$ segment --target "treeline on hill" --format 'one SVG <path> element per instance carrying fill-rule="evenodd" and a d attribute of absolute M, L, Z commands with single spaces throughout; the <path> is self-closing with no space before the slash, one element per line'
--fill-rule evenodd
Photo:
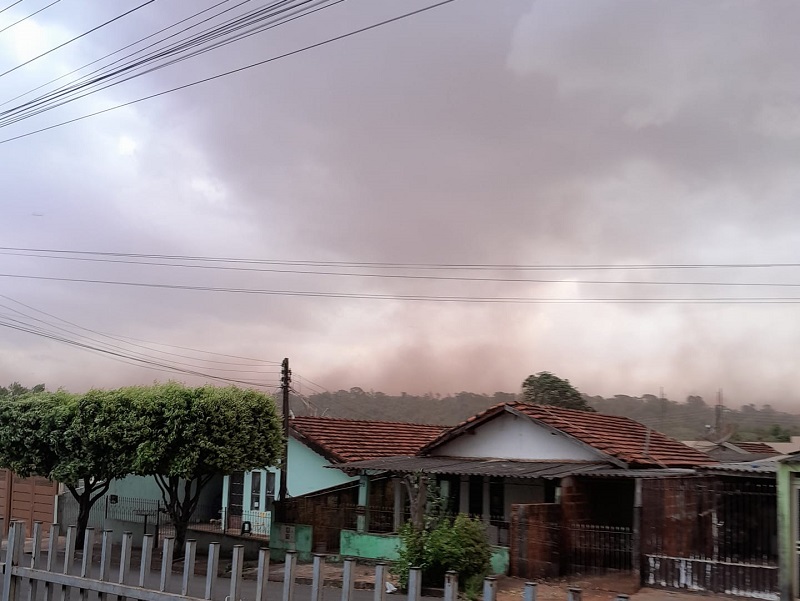
<path fill-rule="evenodd" d="M 310 395 L 303 398 L 291 396 L 291 408 L 295 415 L 321 415 L 341 418 L 454 425 L 495 404 L 517 400 L 517 393 L 497 392 L 491 395 L 468 392 L 444 395 L 429 393 L 418 395 L 404 393 L 394 395 L 354 388 Z M 600 413 L 626 416 L 679 440 L 701 440 L 716 423 L 716 410 L 713 402 L 708 403 L 700 396 L 689 396 L 684 403 L 648 394 L 638 397 L 616 395 L 610 398 L 583 395 L 590 405 Z M 759 407 L 749 404 L 736 409 L 725 407 L 722 413 L 722 431 L 735 428 L 730 440 L 788 441 L 791 435 L 800 435 L 800 416 L 779 411 L 767 404 Z"/>

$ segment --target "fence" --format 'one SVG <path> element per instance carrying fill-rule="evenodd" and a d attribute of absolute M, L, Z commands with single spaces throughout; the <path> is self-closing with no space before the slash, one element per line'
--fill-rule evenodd
<path fill-rule="evenodd" d="M 632 529 L 627 527 L 577 523 L 565 525 L 565 530 L 569 543 L 569 548 L 565 558 L 572 573 L 593 574 L 606 573 L 610 571 L 631 571 L 633 567 L 633 534 Z"/>
<path fill-rule="evenodd" d="M 643 580 L 645 584 L 778 600 L 777 498 L 774 479 L 748 478 L 744 477 L 717 479 L 697 477 L 665 480 L 645 480 L 642 489 L 642 530 Z"/>
<path fill-rule="evenodd" d="M 90 512 L 89 525 L 98 529 L 115 528 L 153 534 L 157 545 L 165 537 L 175 535 L 175 528 L 162 501 L 157 500 L 106 494 L 93 505 Z M 268 540 L 272 521 L 272 511 L 241 511 L 236 515 L 226 515 L 217 505 L 198 505 L 190 521 L 188 529 L 211 532 L 224 532 L 228 534 L 248 535 L 252 537 Z M 58 518 L 60 523 L 76 523 L 78 515 L 78 503 L 69 493 L 60 496 Z"/>
<path fill-rule="evenodd" d="M 29 562 L 22 553 L 26 535 L 24 522 L 14 522 L 10 531 L 2 578 L 2 601 L 49 601 L 57 596 L 63 601 L 69 599 L 71 591 L 76 591 L 81 601 L 87 601 L 91 596 L 104 601 L 108 595 L 116 595 L 119 600 L 159 601 L 244 600 L 265 601 L 270 568 L 269 549 L 260 549 L 254 585 L 243 580 L 244 549 L 240 544 L 233 548 L 229 583 L 224 587 L 218 575 L 221 560 L 219 543 L 211 543 L 208 548 L 206 575 L 200 579 L 195 574 L 197 548 L 194 541 L 186 541 L 182 576 L 179 583 L 173 581 L 173 559 L 175 551 L 172 537 L 164 538 L 159 571 L 152 568 L 154 550 L 153 535 L 144 535 L 139 569 L 132 565 L 133 538 L 129 532 L 124 534 L 118 562 L 112 566 L 112 531 L 103 531 L 98 562 L 94 556 L 95 530 L 86 531 L 80 565 L 76 565 L 76 530 L 74 526 L 67 528 L 64 549 L 60 548 L 59 526 L 55 523 L 50 530 L 46 555 L 42 553 L 39 545 L 33 545 Z M 282 601 L 296 600 L 296 553 L 289 550 L 284 567 Z M 310 593 L 311 601 L 323 601 L 324 556 L 317 553 L 314 557 Z M 355 585 L 355 560 L 347 559 L 344 563 L 341 593 L 341 601 L 353 601 Z M 422 580 L 420 568 L 412 568 L 409 573 L 407 601 L 420 601 Z M 387 577 L 386 564 L 375 566 L 374 601 L 384 601 Z M 446 574 L 444 582 L 444 601 L 458 601 L 458 574 L 451 571 Z M 483 601 L 496 601 L 497 582 L 490 576 L 483 583 Z M 525 601 L 536 601 L 536 583 L 527 583 L 523 596 Z M 570 589 L 568 598 L 572 601 L 580 601 L 580 589 Z M 37 521 L 34 527 L 34 539 L 39 539 L 43 525 Z"/>

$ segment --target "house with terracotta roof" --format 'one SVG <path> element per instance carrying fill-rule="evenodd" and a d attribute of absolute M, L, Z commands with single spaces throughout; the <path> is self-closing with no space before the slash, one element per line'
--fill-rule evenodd
<path fill-rule="evenodd" d="M 399 455 L 413 455 L 422 447 L 442 433 L 447 428 L 440 426 L 406 423 L 343 419 L 311 416 L 295 417 L 290 420 L 290 437 L 288 442 L 287 487 L 288 497 L 301 497 L 342 487 L 354 490 L 358 483 L 358 476 L 341 470 L 325 469 L 330 466 L 343 466 L 350 462 Z M 248 521 L 250 531 L 260 535 L 269 533 L 273 515 L 273 503 L 280 500 L 275 484 L 280 480 L 280 469 L 270 467 L 226 476 L 223 483 L 223 520 L 230 529 Z"/>
<path fill-rule="evenodd" d="M 528 508 L 546 512 L 549 520 L 570 524 L 574 531 L 564 533 L 562 537 L 575 541 L 574 555 L 581 555 L 579 540 L 588 540 L 589 525 L 595 538 L 604 538 L 610 549 L 617 546 L 618 552 L 609 553 L 607 559 L 618 563 L 620 569 L 634 569 L 633 540 L 642 479 L 659 479 L 692 475 L 695 467 L 716 463 L 709 456 L 628 418 L 518 402 L 497 405 L 436 436 L 415 454 L 388 456 L 348 463 L 349 471 L 357 470 L 363 474 L 388 473 L 399 478 L 421 474 L 437 484 L 453 513 L 466 513 L 480 518 L 486 523 L 490 541 L 499 548 L 505 548 L 506 557 L 537 556 L 530 562 L 550 566 L 536 574 L 552 575 L 560 572 L 559 560 L 543 548 L 526 550 L 527 555 L 514 548 L 514 544 L 545 544 L 540 536 L 515 535 L 511 522 L 529 522 Z M 401 490 L 395 501 L 395 513 L 403 512 L 406 503 Z"/>

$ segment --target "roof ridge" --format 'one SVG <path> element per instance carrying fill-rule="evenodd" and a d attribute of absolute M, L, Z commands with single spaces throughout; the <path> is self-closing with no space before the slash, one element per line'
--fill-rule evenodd
<path fill-rule="evenodd" d="M 445 429 L 449 429 L 454 426 L 435 424 L 413 422 L 378 420 L 355 419 L 338 417 L 322 416 L 297 416 L 290 418 L 290 422 L 299 419 L 305 419 L 331 421 L 354 423 L 384 424 L 391 425 L 406 425 Z"/>

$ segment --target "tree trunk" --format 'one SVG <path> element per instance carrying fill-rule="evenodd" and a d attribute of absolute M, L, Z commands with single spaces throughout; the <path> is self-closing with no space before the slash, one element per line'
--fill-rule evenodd
<path fill-rule="evenodd" d="M 91 505 L 90 493 L 86 492 L 78 498 L 79 508 L 77 520 L 76 543 L 76 550 L 84 550 L 85 535 L 88 525 L 90 517 Z"/>

